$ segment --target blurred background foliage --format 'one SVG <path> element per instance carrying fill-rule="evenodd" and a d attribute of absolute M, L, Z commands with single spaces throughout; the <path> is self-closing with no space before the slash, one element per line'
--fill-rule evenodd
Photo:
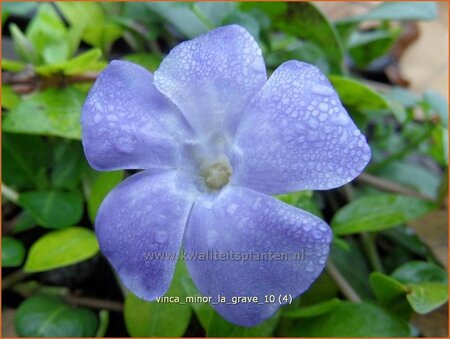
<path fill-rule="evenodd" d="M 431 2 L 378 3 L 338 19 L 326 17 L 324 4 L 299 3 L 209 2 L 187 3 L 99 3 L 77 2 L 36 3 L 2 2 L 3 47 L 2 72 L 2 215 L 3 336 L 42 336 L 258 336 L 321 336 L 447 336 L 447 265 L 448 101 L 436 91 L 412 92 L 406 88 L 409 69 L 399 72 L 398 64 L 406 48 L 416 40 L 418 32 L 417 21 L 436 20 L 439 6 Z M 352 117 L 369 140 L 374 155 L 365 172 L 352 183 L 338 189 L 322 192 L 302 192 L 279 196 L 281 200 L 325 218 L 333 228 L 334 240 L 327 268 L 310 290 L 261 325 L 253 328 L 236 327 L 218 316 L 208 304 L 179 305 L 142 301 L 125 291 L 100 253 L 93 229 L 96 212 L 104 196 L 129 173 L 123 171 L 96 173 L 86 162 L 80 140 L 80 111 L 90 86 L 110 59 L 130 60 L 154 71 L 168 51 L 181 41 L 195 37 L 216 27 L 231 23 L 241 24 L 255 37 L 262 49 L 270 73 L 284 61 L 295 59 L 313 63 L 328 75 Z M 179 296 L 199 294 L 180 262 L 168 295 Z M 336 4 L 341 9 L 350 4 Z"/>

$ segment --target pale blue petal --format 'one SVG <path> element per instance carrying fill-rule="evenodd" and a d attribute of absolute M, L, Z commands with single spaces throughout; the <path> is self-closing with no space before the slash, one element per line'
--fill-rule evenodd
<path fill-rule="evenodd" d="M 193 179 L 176 171 L 166 172 L 145 171 L 134 175 L 123 182 L 112 191 L 103 202 L 98 212 L 95 223 L 95 228 L 101 251 L 107 258 L 118 274 L 125 286 L 138 297 L 147 300 L 152 300 L 166 292 L 172 279 L 177 258 L 179 253 L 185 227 L 196 192 Z"/>
<path fill-rule="evenodd" d="M 172 100 L 181 110 L 194 129 L 205 138 L 214 133 L 224 133 L 227 137 L 233 135 L 242 114 L 244 108 L 252 97 L 264 84 L 266 80 L 266 73 L 265 66 L 261 51 L 252 36 L 242 27 L 234 25 L 219 28 L 192 40 L 184 42 L 175 47 L 163 61 L 155 74 L 155 86 Z"/>
<path fill-rule="evenodd" d="M 283 64 L 275 71 L 262 89 L 252 100 L 245 113 L 236 133 L 234 156 L 234 169 L 233 184 L 249 187 L 262 192 L 273 194 L 299 190 L 313 189 L 317 190 L 334 188 L 349 182 L 361 173 L 370 160 L 371 152 L 365 138 L 355 125 L 343 107 L 337 94 L 325 76 L 313 65 L 296 61 L 291 61 Z"/>
<path fill-rule="evenodd" d="M 233 305 L 221 303 L 212 306 L 226 319 L 241 326 L 253 326 L 270 317 L 280 307 L 278 295 L 289 295 L 294 298 L 308 289 L 323 269 L 328 255 L 331 238 L 331 231 L 327 224 L 311 214 L 286 204 L 267 195 L 248 189 L 228 186 L 215 198 L 202 197 L 195 202 L 186 230 L 184 246 L 188 269 L 194 282 L 202 294 L 217 300 L 217 295 L 225 296 L 230 304 L 232 297 L 242 296 L 249 297 L 256 296 L 263 304 L 253 303 Z M 201 253 L 220 253 L 224 255 L 252 253 L 261 257 L 266 254 L 266 260 L 252 260 L 243 262 L 236 260 L 201 260 Z M 266 295 L 276 295 L 276 303 L 264 304 Z M 269 253 L 283 257 L 289 256 L 290 260 L 268 259 Z M 299 260 L 294 260 L 296 252 Z"/>
<path fill-rule="evenodd" d="M 99 76 L 91 90 L 84 105 L 82 115 L 82 138 L 86 157 L 93 168 L 100 170 L 164 168 L 175 167 L 179 140 L 190 138 L 192 131 L 179 110 L 154 87 L 152 74 L 140 66 L 125 61 L 113 61 Z"/>

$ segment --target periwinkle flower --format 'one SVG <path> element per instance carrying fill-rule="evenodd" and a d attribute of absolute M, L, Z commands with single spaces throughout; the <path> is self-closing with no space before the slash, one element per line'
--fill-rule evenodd
<path fill-rule="evenodd" d="M 189 273 L 201 293 L 214 299 L 219 293 L 230 301 L 233 296 L 257 296 L 261 303 L 218 304 L 213 306 L 226 320 L 242 326 L 253 326 L 268 318 L 280 307 L 280 303 L 264 303 L 264 295 L 289 295 L 295 297 L 307 290 L 323 269 L 328 255 L 331 233 L 329 226 L 317 217 L 279 201 L 269 195 L 309 189 L 323 190 L 338 187 L 352 180 L 363 170 L 370 158 L 370 150 L 364 137 L 353 123 L 326 77 L 313 65 L 293 60 L 282 64 L 267 81 L 265 65 L 261 51 L 251 35 L 240 26 L 232 25 L 219 28 L 175 47 L 163 61 L 154 75 L 138 65 L 114 60 L 99 76 L 89 94 L 82 113 L 83 144 L 88 161 L 97 170 L 144 169 L 120 184 L 106 197 L 99 210 L 95 223 L 96 233 L 102 250 L 128 289 L 142 299 L 153 300 L 167 291 L 172 279 L 176 261 L 162 256 L 149 260 L 148 253 L 179 253 L 183 246 L 186 258 L 195 258 L 201 253 L 258 253 L 263 260 L 228 260 L 214 259 L 186 261 Z M 302 260 L 264 260 L 263 253 L 293 254 L 303 252 Z"/>

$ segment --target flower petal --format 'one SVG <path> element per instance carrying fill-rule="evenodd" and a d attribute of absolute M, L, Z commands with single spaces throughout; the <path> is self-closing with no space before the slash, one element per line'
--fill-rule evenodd
<path fill-rule="evenodd" d="M 177 139 L 189 138 L 192 131 L 179 110 L 156 89 L 153 84 L 153 75 L 142 67 L 129 62 L 121 61 L 112 61 L 108 67 L 101 73 L 90 91 L 82 111 L 82 120 L 83 144 L 86 156 L 92 167 L 99 170 L 165 168 L 175 166 L 178 143 Z"/>
<path fill-rule="evenodd" d="M 325 76 L 313 65 L 296 61 L 291 61 L 283 64 L 274 72 L 263 88 L 252 100 L 245 112 L 240 125 L 236 133 L 233 183 L 251 188 L 271 194 L 308 189 L 331 189 L 342 185 L 352 180 L 360 174 L 370 159 L 371 153 L 365 138 L 352 121 L 343 107 L 337 94 Z"/>
<path fill-rule="evenodd" d="M 234 305 L 220 303 L 212 306 L 226 319 L 241 326 L 254 326 L 270 316 L 280 307 L 278 296 L 283 295 L 297 296 L 305 291 L 323 270 L 329 250 L 329 244 L 331 240 L 331 230 L 323 221 L 306 212 L 288 205 L 267 195 L 249 189 L 228 186 L 214 199 L 203 198 L 196 201 L 191 213 L 185 233 L 185 257 L 190 274 L 201 293 L 216 300 L 218 294 L 227 297 L 227 302 L 232 303 L 232 297 L 258 297 L 258 303 L 253 302 Z M 265 295 L 276 295 L 276 303 L 265 303 Z M 251 255 L 254 260 L 240 261 L 238 256 Z M 194 260 L 201 257 L 202 253 L 210 253 L 208 260 Z M 257 255 L 261 260 L 255 260 Z"/>
<path fill-rule="evenodd" d="M 175 47 L 163 61 L 155 74 L 155 85 L 161 92 L 165 94 L 179 107 L 195 130 L 204 136 L 216 132 L 227 131 L 229 136 L 233 135 L 242 114 L 244 108 L 253 95 L 263 86 L 266 80 L 266 73 L 265 66 L 261 51 L 252 36 L 243 28 L 237 25 L 231 25 L 219 28 L 192 40 L 182 43 Z"/>
<path fill-rule="evenodd" d="M 172 279 L 176 262 L 180 248 L 187 219 L 196 193 L 192 179 L 184 174 L 175 171 L 167 172 L 145 171 L 134 175 L 123 182 L 112 191 L 103 202 L 99 210 L 95 223 L 95 229 L 101 250 L 117 272 L 125 286 L 137 296 L 146 300 L 152 300 L 166 292 Z"/>

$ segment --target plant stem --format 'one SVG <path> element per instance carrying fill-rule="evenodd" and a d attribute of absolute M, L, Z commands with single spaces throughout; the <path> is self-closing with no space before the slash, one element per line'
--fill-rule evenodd
<path fill-rule="evenodd" d="M 387 192 L 397 193 L 414 197 L 429 201 L 434 201 L 433 198 L 420 192 L 418 192 L 408 187 L 405 187 L 395 182 L 378 177 L 377 176 L 365 173 L 361 173 L 356 179 L 358 181 L 362 183 L 367 184 Z"/>
<path fill-rule="evenodd" d="M 109 312 L 106 310 L 101 310 L 99 313 L 99 325 L 96 333 L 96 337 L 101 338 L 103 338 L 105 335 L 108 328 L 109 322 Z"/>
<path fill-rule="evenodd" d="M 362 302 L 360 297 L 351 286 L 343 276 L 334 264 L 329 260 L 326 266 L 326 270 L 327 272 L 333 279 L 339 287 L 343 295 L 349 300 L 356 303 Z"/>
<path fill-rule="evenodd" d="M 19 193 L 14 190 L 6 185 L 2 182 L 2 195 L 12 202 L 16 204 L 17 204 L 19 196 Z"/>
<path fill-rule="evenodd" d="M 361 240 L 362 240 L 362 244 L 371 265 L 374 270 L 379 272 L 384 273 L 384 268 L 383 268 L 381 260 L 376 247 L 375 242 L 374 235 L 365 232 L 360 234 Z"/>

